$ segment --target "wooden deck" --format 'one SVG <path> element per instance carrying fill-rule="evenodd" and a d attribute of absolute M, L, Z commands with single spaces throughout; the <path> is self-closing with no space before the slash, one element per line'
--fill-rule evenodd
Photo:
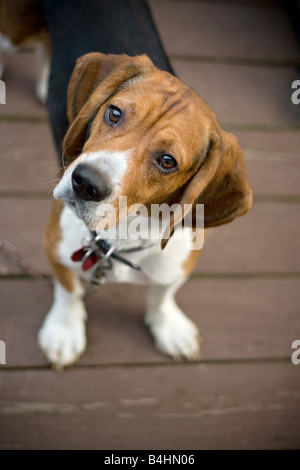
<path fill-rule="evenodd" d="M 231 224 L 207 231 L 205 246 L 193 276 L 178 294 L 179 304 L 199 326 L 203 337 L 202 360 L 196 363 L 175 363 L 156 352 L 142 321 L 144 289 L 131 286 L 105 286 L 88 297 L 88 348 L 78 365 L 61 373 L 52 371 L 42 357 L 36 343 L 37 332 L 52 301 L 52 290 L 48 280 L 23 274 L 0 254 L 0 339 L 6 342 L 7 365 L 0 365 L 0 449 L 300 449 L 300 367 L 291 363 L 291 343 L 300 337 L 300 251 L 299 247 L 300 201 L 300 107 L 291 103 L 291 82 L 299 77 L 299 50 L 285 12 L 276 1 L 210 1 L 150 0 L 150 5 L 168 54 L 178 75 L 197 90 L 216 112 L 224 128 L 236 134 L 244 151 L 250 178 L 254 191 L 254 206 L 249 214 Z M 24 54 L 8 56 L 6 76 L 7 105 L 0 105 L 0 147 L 1 161 L 0 184 L 0 236 L 14 244 L 20 254 L 30 260 L 36 273 L 48 275 L 49 269 L 43 253 L 41 239 L 51 203 L 50 191 L 56 177 L 56 157 L 44 109 L 34 98 L 34 67 L 32 55 Z"/>

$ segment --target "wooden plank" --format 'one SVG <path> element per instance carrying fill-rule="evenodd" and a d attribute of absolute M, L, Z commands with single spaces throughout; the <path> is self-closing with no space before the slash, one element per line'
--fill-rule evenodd
<path fill-rule="evenodd" d="M 233 130 L 232 132 L 236 135 L 245 156 L 247 168 L 254 193 L 254 195 L 275 195 L 292 196 L 299 195 L 300 163 L 300 135 L 299 131 L 287 132 L 262 132 Z"/>
<path fill-rule="evenodd" d="M 54 186 L 58 176 L 58 162 L 53 146 L 49 128 L 47 124 L 9 123 L 0 121 L 0 132 L 1 136 L 0 149 L 3 164 L 0 176 L 0 193 L 6 195 L 12 193 L 22 193 L 26 190 L 30 193 L 49 194 Z M 300 151 L 300 137 L 299 132 L 285 132 L 277 133 L 271 132 L 235 131 L 245 155 L 250 178 L 255 194 L 272 195 L 299 195 L 300 161 L 299 157 Z M 270 178 L 270 165 L 272 165 L 272 170 Z"/>
<path fill-rule="evenodd" d="M 50 272 L 49 266 L 44 253 L 42 242 L 47 220 L 50 214 L 52 204 L 52 200 L 48 199 L 30 198 L 21 197 L 12 198 L 2 198 L 2 202 L 0 206 L 1 232 L 1 237 L 7 240 L 15 246 L 16 250 L 19 255 L 28 259 L 31 263 L 34 270 L 40 272 Z M 4 267 L 8 270 L 1 274 L 9 274 L 11 265 L 8 264 Z M 12 271 L 14 274 L 15 270 L 12 266 Z"/>
<path fill-rule="evenodd" d="M 264 161 L 259 161 L 247 160 L 246 163 L 248 174 L 252 187 L 254 196 L 266 195 L 267 196 L 299 196 L 300 192 L 299 182 L 300 180 L 300 158 L 295 159 L 289 158 L 286 161 L 282 160 L 272 161 L 274 162 Z M 297 200 L 300 202 L 298 197 Z"/>
<path fill-rule="evenodd" d="M 0 176 L 0 194 L 6 193 L 27 191 L 31 193 L 35 192 L 49 194 L 58 180 L 58 160 L 54 148 L 50 131 L 48 124 L 41 123 L 35 124 L 30 123 L 0 122 L 0 149 L 2 165 L 2 170 Z"/>
<path fill-rule="evenodd" d="M 199 326 L 202 339 L 202 360 L 212 360 L 275 358 L 285 358 L 290 356 L 292 342 L 300 336 L 299 306 L 300 302 L 300 281 L 288 280 L 223 280 L 190 280 L 178 293 L 178 302 L 183 311 Z M 156 350 L 151 337 L 143 323 L 145 296 L 145 289 L 135 286 L 108 285 L 99 289 L 86 299 L 88 315 L 87 329 L 88 347 L 78 365 L 143 364 L 173 362 Z M 14 280 L 7 281 L 1 280 L 0 285 L 0 339 L 6 342 L 8 367 L 38 366 L 48 365 L 41 355 L 37 344 L 37 334 L 52 303 L 52 288 L 44 281 Z"/>
<path fill-rule="evenodd" d="M 300 117 L 298 107 L 291 102 L 291 83 L 297 79 L 297 71 L 293 69 L 243 66 L 213 63 L 198 63 L 175 60 L 172 63 L 178 76 L 186 83 L 197 91 L 201 98 L 206 101 L 216 114 L 219 120 L 224 123 L 234 123 L 239 126 L 243 125 L 260 127 L 281 126 L 300 126 Z"/>
<path fill-rule="evenodd" d="M 298 233 L 300 213 L 299 204 L 292 204 L 276 203 L 272 204 L 264 203 L 254 203 L 253 207 L 249 213 L 229 224 L 206 230 L 204 247 L 198 259 L 195 271 L 200 272 L 224 273 L 228 272 L 243 273 L 249 273 L 275 272 L 279 273 L 294 272 L 299 272 L 300 264 L 299 241 Z"/>
<path fill-rule="evenodd" d="M 28 52 L 24 53 L 6 53 L 6 66 L 3 78 L 6 85 L 6 104 L 0 107 L 0 116 L 17 116 L 25 118 L 35 118 L 44 121 L 47 119 L 46 107 L 39 103 L 35 95 L 36 77 L 36 67 L 34 55 L 31 53 Z"/>
<path fill-rule="evenodd" d="M 2 372 L 0 376 L 1 391 L 0 406 L 1 431 L 0 436 L 0 448 L 5 449 L 145 449 L 287 449 L 300 447 L 300 422 L 299 395 L 300 377 L 298 367 L 291 364 L 261 364 L 196 365 L 188 366 L 115 368 L 70 370 L 60 374 L 46 370 Z"/>
<path fill-rule="evenodd" d="M 283 273 L 300 271 L 300 260 L 298 231 L 300 223 L 300 217 L 299 204 L 287 203 L 256 203 L 246 216 L 241 217 L 230 224 L 206 230 L 204 247 L 196 267 L 196 272 L 213 273 L 238 273 L 252 272 L 256 273 L 271 272 Z M 5 203 L 0 205 L 1 237 L 6 239 L 15 245 L 18 253 L 31 261 L 34 269 L 44 273 L 50 273 L 50 269 L 43 251 L 42 240 L 52 201 L 26 198 L 5 198 Z M 5 274 L 10 274 L 9 265 L 3 267 L 8 270 Z M 12 267 L 12 273 L 16 272 Z"/>
<path fill-rule="evenodd" d="M 250 5 L 244 2 L 240 5 L 207 2 L 150 0 L 149 3 L 157 26 L 163 42 L 168 53 L 172 55 L 193 55 L 202 58 L 235 58 L 268 60 L 299 61 L 299 49 L 287 17 L 286 10 L 279 8 L 264 8 L 262 4 Z"/>
<path fill-rule="evenodd" d="M 290 159 L 294 160 L 299 159 L 300 151 L 300 134 L 298 130 L 294 131 L 278 131 L 274 132 L 252 131 L 248 130 L 246 131 L 234 129 L 236 130 L 230 130 L 236 135 L 248 161 L 262 161 L 269 162 L 272 166 L 273 162 L 282 161 L 289 163 Z M 272 168 L 272 175 L 273 173 L 273 166 Z"/>
<path fill-rule="evenodd" d="M 0 146 L 3 163 L 2 171 L 0 177 L 0 194 L 22 193 L 27 190 L 30 194 L 35 192 L 46 195 L 50 193 L 58 179 L 58 162 L 53 146 L 49 128 L 47 124 L 9 123 L 0 123 L 0 132 L 2 136 Z M 299 195 L 300 162 L 299 156 L 300 148 L 300 140 L 299 133 L 281 133 L 247 132 L 235 131 L 246 158 L 249 175 L 255 194 L 274 195 Z M 272 167 L 272 177 L 270 177 L 270 163 Z M 39 168 L 38 177 L 35 169 Z"/>
<path fill-rule="evenodd" d="M 183 309 L 196 323 L 200 328 L 202 340 L 202 359 L 252 358 L 289 357 L 292 342 L 300 336 L 300 304 L 299 281 L 285 280 L 215 280 L 202 280 L 198 279 L 189 282 L 180 292 L 178 296 L 178 302 Z"/>

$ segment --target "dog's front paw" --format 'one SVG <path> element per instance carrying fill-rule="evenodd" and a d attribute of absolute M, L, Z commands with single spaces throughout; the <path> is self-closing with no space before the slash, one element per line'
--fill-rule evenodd
<path fill-rule="evenodd" d="M 46 320 L 38 335 L 38 343 L 44 354 L 51 364 L 57 369 L 61 369 L 74 363 L 84 351 L 86 346 L 86 337 L 84 320 L 75 319 L 71 322 L 63 322 L 54 315 L 50 314 Z"/>
<path fill-rule="evenodd" d="M 197 326 L 179 310 L 167 316 L 160 316 L 149 314 L 146 315 L 145 322 L 152 334 L 156 345 L 159 350 L 171 356 L 175 359 L 184 358 L 190 360 L 196 360 L 200 358 L 200 335 Z"/>

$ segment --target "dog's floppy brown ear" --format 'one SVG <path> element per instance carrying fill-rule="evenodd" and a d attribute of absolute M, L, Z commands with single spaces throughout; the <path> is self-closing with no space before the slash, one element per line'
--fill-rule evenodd
<path fill-rule="evenodd" d="M 125 55 L 107 55 L 100 53 L 89 53 L 78 59 L 70 80 L 68 89 L 67 106 L 67 111 L 70 127 L 65 137 L 63 145 L 65 157 L 69 161 L 77 157 L 81 152 L 84 144 L 88 126 L 91 120 L 101 105 L 105 103 L 109 98 L 117 89 L 121 85 L 134 78 L 146 72 L 154 66 L 150 59 L 145 55 L 133 57 Z"/>
<path fill-rule="evenodd" d="M 217 141 L 213 142 L 207 160 L 207 165 L 212 165 L 215 169 L 214 174 L 202 190 L 196 202 L 204 204 L 204 223 L 205 227 L 212 227 L 228 223 L 249 211 L 252 205 L 252 190 L 248 180 L 244 157 L 237 140 L 234 135 L 221 131 Z"/>
<path fill-rule="evenodd" d="M 187 185 L 179 202 L 182 207 L 186 204 L 192 205 L 195 209 L 195 204 L 204 204 L 204 227 L 212 227 L 228 223 L 249 211 L 252 205 L 252 192 L 251 187 L 248 181 L 244 158 L 243 154 L 238 144 L 236 137 L 219 129 L 212 138 L 208 148 L 206 157 L 199 169 Z M 168 239 L 165 235 L 162 245 L 162 249 L 166 244 Z M 193 228 L 197 227 L 197 222 L 193 216 Z"/>

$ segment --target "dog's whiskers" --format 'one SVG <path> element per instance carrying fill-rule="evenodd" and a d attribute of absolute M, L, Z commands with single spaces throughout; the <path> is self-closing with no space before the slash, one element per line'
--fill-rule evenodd
<path fill-rule="evenodd" d="M 62 165 L 64 170 L 66 169 L 65 164 L 65 152 L 63 151 L 61 158 Z"/>

